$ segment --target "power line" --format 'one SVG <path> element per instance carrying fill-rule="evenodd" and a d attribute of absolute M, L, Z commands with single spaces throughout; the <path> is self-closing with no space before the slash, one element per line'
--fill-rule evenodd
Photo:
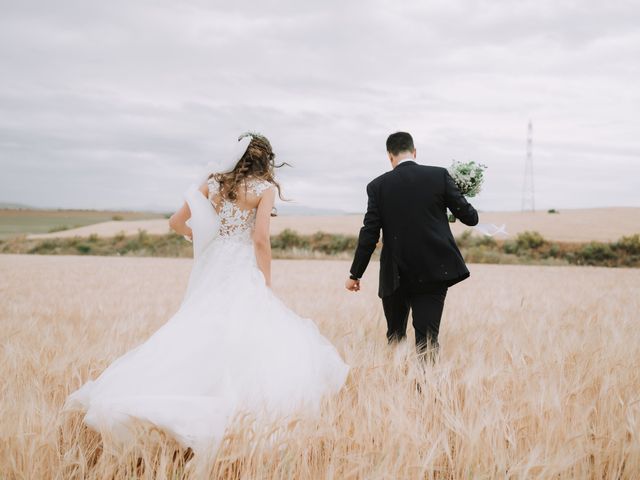
<path fill-rule="evenodd" d="M 528 123 L 527 134 L 525 169 L 522 198 L 522 211 L 528 211 L 535 212 L 535 207 L 534 175 L 533 168 L 533 154 L 532 150 L 533 140 L 533 127 L 532 122 L 530 119 Z"/>

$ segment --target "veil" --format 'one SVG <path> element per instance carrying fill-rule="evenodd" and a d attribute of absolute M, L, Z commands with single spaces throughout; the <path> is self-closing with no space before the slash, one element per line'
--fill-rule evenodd
<path fill-rule="evenodd" d="M 233 148 L 232 148 L 217 161 L 208 162 L 206 166 L 200 171 L 194 180 L 183 194 L 184 199 L 190 208 L 191 216 L 186 222 L 192 231 L 193 253 L 195 261 L 204 250 L 219 234 L 220 218 L 213 205 L 200 191 L 199 187 L 206 182 L 211 173 L 226 173 L 233 169 L 244 154 L 252 138 L 250 135 L 241 135 Z"/>
<path fill-rule="evenodd" d="M 229 149 L 221 154 L 218 160 L 208 162 L 200 171 L 194 180 L 200 187 L 208 178 L 211 173 L 226 173 L 232 171 L 232 170 L 243 156 L 253 136 L 246 134 L 242 134 L 234 145 L 230 145 Z"/>

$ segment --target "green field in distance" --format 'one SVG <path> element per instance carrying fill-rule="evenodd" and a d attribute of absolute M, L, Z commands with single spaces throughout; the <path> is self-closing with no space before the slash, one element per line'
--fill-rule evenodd
<path fill-rule="evenodd" d="M 0 209 L 0 239 L 35 233 L 46 233 L 56 230 L 63 230 L 113 220 L 139 220 L 165 218 L 163 213 L 143 212 L 104 211 L 92 210 L 51 210 L 29 209 Z"/>

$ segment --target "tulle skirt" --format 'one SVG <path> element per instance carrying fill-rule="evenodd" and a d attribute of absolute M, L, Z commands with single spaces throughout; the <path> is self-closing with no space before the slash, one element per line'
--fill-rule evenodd
<path fill-rule="evenodd" d="M 194 263 L 184 299 L 175 314 L 144 342 L 115 360 L 94 380 L 90 380 L 68 396 L 63 409 L 81 409 L 85 411 L 84 422 L 95 430 L 109 433 L 112 438 L 125 442 L 131 435 L 130 423 L 133 418 L 148 421 L 169 433 L 184 447 L 211 452 L 218 447 L 230 419 L 239 411 L 253 412 L 259 417 L 279 418 L 304 407 L 317 410 L 324 395 L 337 393 L 345 383 L 349 369 L 333 345 L 321 334 L 313 321 L 299 316 L 274 295 L 257 266 L 252 244 L 218 237 L 204 251 Z"/>

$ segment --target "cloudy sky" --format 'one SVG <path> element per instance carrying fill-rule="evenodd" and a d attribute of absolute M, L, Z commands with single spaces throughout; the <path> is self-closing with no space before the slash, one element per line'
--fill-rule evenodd
<path fill-rule="evenodd" d="M 353 211 L 365 209 L 365 183 L 389 168 L 384 146 L 387 134 L 401 129 L 413 133 L 420 163 L 448 166 L 452 159 L 481 161 L 489 166 L 484 192 L 473 202 L 483 210 L 514 210 L 521 206 L 527 120 L 533 119 L 536 202 L 538 207 L 640 206 L 640 4 L 636 1 L 543 0 L 527 1 L 326 0 L 313 2 L 264 0 L 251 2 L 209 1 L 177 1 L 0 0 L 0 201 L 51 207 L 172 209 L 180 206 L 181 193 L 204 164 L 228 151 L 239 132 L 257 129 L 271 138 L 278 158 L 294 165 L 278 172 L 286 194 L 299 205 Z"/>

